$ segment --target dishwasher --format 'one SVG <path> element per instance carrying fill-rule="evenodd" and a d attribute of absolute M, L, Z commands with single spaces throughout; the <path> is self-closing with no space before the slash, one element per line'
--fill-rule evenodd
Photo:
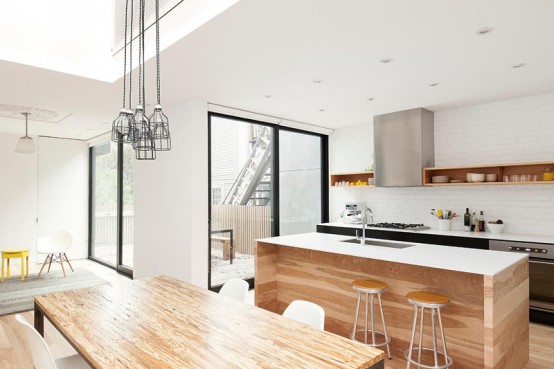
<path fill-rule="evenodd" d="M 490 250 L 524 253 L 529 254 L 529 288 L 530 320 L 533 321 L 554 326 L 554 244 L 548 244 L 510 241 L 490 240 L 489 245 Z"/>

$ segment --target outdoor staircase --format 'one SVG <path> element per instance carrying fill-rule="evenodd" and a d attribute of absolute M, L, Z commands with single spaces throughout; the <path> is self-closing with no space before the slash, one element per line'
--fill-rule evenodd
<path fill-rule="evenodd" d="M 271 171 L 270 167 L 271 155 L 271 144 L 270 131 L 269 127 L 263 127 L 254 142 L 250 156 L 238 176 L 223 202 L 223 204 L 232 205 L 240 205 L 263 206 L 269 204 L 271 197 Z"/>

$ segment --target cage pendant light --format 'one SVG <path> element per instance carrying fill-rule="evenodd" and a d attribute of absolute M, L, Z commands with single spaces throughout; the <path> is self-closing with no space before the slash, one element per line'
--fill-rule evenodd
<path fill-rule="evenodd" d="M 145 102 L 145 68 L 144 64 L 145 54 L 145 37 L 144 39 L 145 31 L 144 20 L 145 0 L 139 0 L 139 6 L 140 10 L 139 23 L 140 30 L 139 39 L 139 105 L 137 105 L 134 116 L 134 135 L 133 148 L 134 148 L 137 160 L 152 160 L 156 159 L 156 155 L 153 142 L 150 121 L 146 115 L 144 110 Z"/>
<path fill-rule="evenodd" d="M 157 89 L 157 103 L 151 116 L 150 117 L 151 133 L 154 144 L 154 149 L 157 151 L 169 151 L 171 148 L 171 140 L 169 126 L 169 121 L 166 115 L 163 113 L 160 101 L 160 92 L 161 88 L 160 75 L 159 44 L 159 0 L 155 0 L 156 23 L 155 21 L 156 29 L 156 55 Z"/>
<path fill-rule="evenodd" d="M 124 53 L 123 93 L 123 98 L 122 107 L 117 118 L 112 123 L 111 141 L 119 143 L 129 142 L 129 138 L 133 136 L 131 132 L 133 126 L 132 122 L 133 116 L 132 111 L 125 107 L 126 99 L 127 61 L 127 45 L 128 15 L 128 10 L 129 0 L 126 0 L 125 7 Z M 131 14 L 131 46 L 132 44 L 132 26 L 133 20 Z M 132 70 L 129 77 L 129 88 L 131 88 L 131 78 Z M 132 58 L 132 45 L 131 47 L 130 53 Z M 133 68 L 131 64 L 130 69 Z M 132 8 L 131 13 L 132 15 Z"/>
<path fill-rule="evenodd" d="M 159 30 L 159 0 L 155 0 L 156 22 L 156 37 L 157 103 L 152 114 L 148 117 L 145 112 L 145 20 L 145 0 L 138 0 L 139 15 L 137 23 L 139 32 L 138 39 L 138 103 L 135 110 L 131 109 L 132 105 L 133 55 L 134 7 L 134 0 L 126 0 L 125 6 L 124 55 L 123 104 L 118 116 L 112 123 L 111 139 L 115 142 L 131 144 L 138 160 L 156 160 L 156 151 L 167 151 L 171 149 L 171 140 L 169 128 L 169 120 L 162 110 L 160 102 L 160 91 Z M 129 81 L 127 90 L 127 59 L 129 63 Z M 128 93 L 128 105 L 125 106 L 127 93 Z M 129 53 L 127 53 L 127 43 L 129 48 Z M 130 35 L 129 40 L 127 36 L 129 31 Z M 130 25 L 128 21 L 130 17 Z"/>

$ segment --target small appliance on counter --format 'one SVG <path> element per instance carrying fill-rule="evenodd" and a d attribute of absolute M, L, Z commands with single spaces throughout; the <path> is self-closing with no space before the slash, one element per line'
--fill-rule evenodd
<path fill-rule="evenodd" d="M 348 224 L 362 224 L 362 220 L 363 216 L 362 214 L 365 210 L 366 206 L 362 203 L 347 202 L 349 203 L 345 203 L 345 208 L 340 216 L 341 222 Z"/>

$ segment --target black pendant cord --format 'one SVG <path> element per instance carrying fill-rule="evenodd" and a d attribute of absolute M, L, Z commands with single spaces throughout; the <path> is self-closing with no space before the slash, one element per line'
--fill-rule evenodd
<path fill-rule="evenodd" d="M 159 0 L 156 0 L 155 4 L 156 28 L 156 61 L 157 83 L 157 104 L 160 105 L 160 89 L 161 91 L 160 85 L 161 87 L 160 78 L 160 72 L 159 43 Z"/>
<path fill-rule="evenodd" d="M 28 117 L 29 113 L 23 113 L 25 116 L 25 137 L 28 137 Z"/>
<path fill-rule="evenodd" d="M 134 0 L 131 0 L 130 23 L 130 31 L 129 54 L 129 97 L 128 95 L 129 103 L 129 109 L 132 109 L 132 83 L 133 67 L 132 63 L 133 51 L 133 35 L 134 13 Z"/>
<path fill-rule="evenodd" d="M 145 0 L 141 0 L 142 5 L 141 20 L 141 27 L 142 49 L 142 64 L 143 68 L 142 73 L 142 104 L 145 109 L 145 53 Z"/>
<path fill-rule="evenodd" d="M 123 87 L 123 98 L 122 107 L 125 107 L 126 99 L 126 89 L 127 71 L 126 73 L 127 67 L 127 38 L 128 16 L 128 4 L 129 0 L 126 0 L 125 7 L 125 20 L 124 24 L 125 28 L 124 33 L 124 71 L 123 78 L 124 76 Z"/>
<path fill-rule="evenodd" d="M 139 43 L 139 52 L 138 50 L 139 66 L 138 64 L 139 69 L 138 84 L 139 84 L 138 89 L 138 104 L 140 105 L 142 102 L 142 94 L 141 96 L 142 91 L 141 87 L 142 79 L 142 41 L 141 29 L 142 9 L 142 1 L 144 0 L 139 0 L 139 12 L 138 29 L 139 33 L 138 37 Z"/>

